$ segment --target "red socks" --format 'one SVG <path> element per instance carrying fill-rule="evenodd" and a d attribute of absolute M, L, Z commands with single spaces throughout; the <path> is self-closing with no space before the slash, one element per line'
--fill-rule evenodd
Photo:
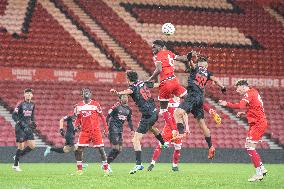
<path fill-rule="evenodd" d="M 247 149 L 247 152 L 251 158 L 251 160 L 255 168 L 259 167 L 261 163 L 261 160 L 259 154 L 255 151 L 257 150 L 251 150 Z"/>
<path fill-rule="evenodd" d="M 180 150 L 174 150 L 173 157 L 173 164 L 177 165 L 179 163 L 180 159 Z"/>
<path fill-rule="evenodd" d="M 82 161 L 77 161 L 77 169 L 78 171 L 82 171 Z"/>
<path fill-rule="evenodd" d="M 159 157 L 161 153 L 161 149 L 159 145 L 154 151 L 152 158 L 152 160 L 157 161 L 157 160 Z"/>
<path fill-rule="evenodd" d="M 104 171 L 107 171 L 108 169 L 108 163 L 105 161 L 103 161 L 103 167 Z"/>

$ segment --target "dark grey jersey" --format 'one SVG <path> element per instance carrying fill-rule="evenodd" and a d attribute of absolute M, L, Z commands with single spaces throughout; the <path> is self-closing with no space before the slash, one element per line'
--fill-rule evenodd
<path fill-rule="evenodd" d="M 133 132 L 132 115 L 132 110 L 126 105 L 124 105 L 118 102 L 110 109 L 107 117 L 107 121 L 109 128 L 109 132 L 116 132 L 118 133 L 123 132 L 123 125 L 126 119 L 128 121 L 129 127 Z"/>

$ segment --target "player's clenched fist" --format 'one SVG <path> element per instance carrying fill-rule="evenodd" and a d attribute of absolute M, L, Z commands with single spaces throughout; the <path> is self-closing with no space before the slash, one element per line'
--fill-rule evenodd
<path fill-rule="evenodd" d="M 224 106 L 228 105 L 227 104 L 227 102 L 222 100 L 219 100 L 218 104 L 219 102 L 219 105 Z"/>

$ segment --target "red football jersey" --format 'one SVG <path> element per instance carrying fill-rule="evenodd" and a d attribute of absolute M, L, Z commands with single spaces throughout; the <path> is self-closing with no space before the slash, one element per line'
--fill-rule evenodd
<path fill-rule="evenodd" d="M 161 81 L 169 77 L 170 76 L 174 75 L 174 59 L 176 55 L 172 52 L 168 50 L 164 49 L 159 52 L 153 57 L 153 60 L 155 64 L 155 66 L 157 62 L 161 62 L 162 66 L 162 71 L 160 73 L 160 81 Z"/>
<path fill-rule="evenodd" d="M 84 131 L 89 131 L 100 128 L 99 127 L 99 114 L 103 113 L 101 107 L 99 103 L 93 100 L 92 100 L 87 104 L 86 105 L 84 101 L 79 102 L 77 105 L 76 110 L 77 118 L 75 122 L 75 126 L 81 125 L 81 130 Z"/>
<path fill-rule="evenodd" d="M 265 113 L 264 114 L 263 102 L 257 90 L 253 88 L 252 88 L 243 96 L 245 97 L 241 100 L 247 102 L 247 109 L 246 113 L 247 117 L 249 123 L 262 121 L 267 119 L 266 118 Z"/>

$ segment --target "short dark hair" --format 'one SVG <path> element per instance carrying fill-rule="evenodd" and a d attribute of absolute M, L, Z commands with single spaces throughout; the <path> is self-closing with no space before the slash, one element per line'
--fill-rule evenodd
<path fill-rule="evenodd" d="M 206 56 L 199 56 L 197 60 L 197 62 L 208 62 L 208 57 Z"/>
<path fill-rule="evenodd" d="M 239 80 L 238 80 L 235 85 L 236 86 L 248 86 L 249 85 L 247 80 L 243 79 Z"/>
<path fill-rule="evenodd" d="M 165 46 L 165 42 L 162 40 L 156 40 L 152 43 L 155 45 L 159 45 L 157 46 L 164 47 Z"/>
<path fill-rule="evenodd" d="M 33 93 L 33 90 L 30 88 L 26 88 L 24 91 L 24 93 L 28 93 L 29 92 Z"/>
<path fill-rule="evenodd" d="M 83 88 L 81 90 L 81 96 L 83 96 L 84 91 L 88 90 L 88 92 L 89 90 L 91 94 L 92 93 L 91 89 L 87 87 Z"/>
<path fill-rule="evenodd" d="M 119 97 L 119 101 L 120 99 L 121 101 L 124 96 L 128 96 L 124 94 L 122 95 L 117 96 Z"/>
<path fill-rule="evenodd" d="M 138 76 L 137 72 L 130 70 L 132 71 L 127 71 L 127 78 L 128 78 L 130 82 L 136 82 L 138 80 Z"/>

